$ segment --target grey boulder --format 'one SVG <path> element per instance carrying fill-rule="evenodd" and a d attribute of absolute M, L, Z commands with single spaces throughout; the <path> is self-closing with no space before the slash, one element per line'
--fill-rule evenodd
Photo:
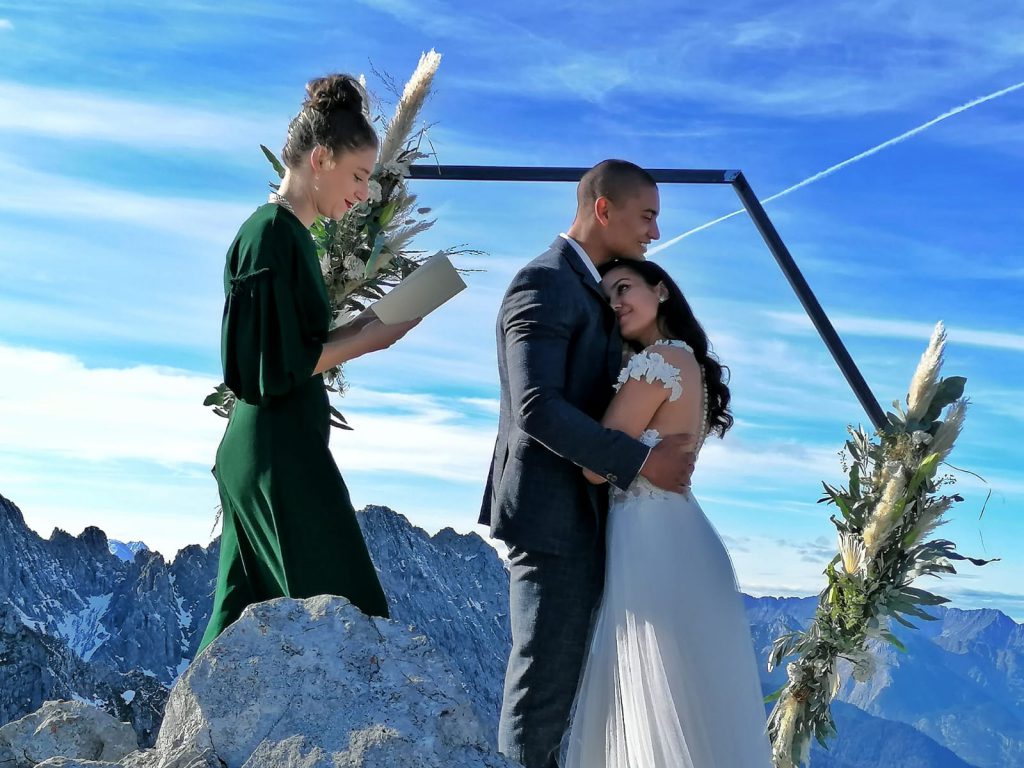
<path fill-rule="evenodd" d="M 125 764 L 137 768 L 174 768 L 187 765 L 224 765 L 230 768 L 450 768 L 475 767 L 512 768 L 516 765 L 493 750 L 449 661 L 421 634 L 398 622 L 367 617 L 342 597 L 320 596 L 305 600 L 281 599 L 253 605 L 196 660 L 176 684 L 167 703 L 163 724 L 153 751 L 132 756 Z"/>
<path fill-rule="evenodd" d="M 105 712 L 80 701 L 47 701 L 35 712 L 0 728 L 0 762 L 6 757 L 16 766 L 35 766 L 46 762 L 47 766 L 63 765 L 68 766 L 88 764 L 81 761 L 97 762 L 110 764 L 118 761 L 137 750 L 136 736 L 130 724 L 120 722 Z M 50 758 L 64 758 L 62 763 L 53 762 Z"/>

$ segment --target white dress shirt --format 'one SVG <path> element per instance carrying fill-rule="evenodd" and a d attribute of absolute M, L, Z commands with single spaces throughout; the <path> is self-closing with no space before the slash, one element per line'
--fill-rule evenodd
<path fill-rule="evenodd" d="M 595 265 L 581 245 L 574 239 L 565 233 L 560 233 L 559 236 L 567 241 L 578 255 L 585 266 L 593 277 L 596 282 L 600 285 L 601 281 L 601 277 Z"/>

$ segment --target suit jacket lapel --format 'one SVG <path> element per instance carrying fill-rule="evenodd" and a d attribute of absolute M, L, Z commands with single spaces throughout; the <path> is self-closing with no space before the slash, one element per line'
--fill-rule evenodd
<path fill-rule="evenodd" d="M 622 367 L 623 361 L 623 344 L 614 313 L 607 298 L 599 284 L 595 282 L 593 277 L 585 265 L 581 263 L 579 255 L 568 241 L 559 236 L 553 245 L 559 252 L 563 260 L 576 272 L 584 286 L 589 290 L 599 303 L 601 308 L 601 319 L 605 330 L 608 334 L 608 371 L 612 381 L 616 381 Z"/>
<path fill-rule="evenodd" d="M 617 381 L 620 371 L 624 365 L 623 354 L 623 341 L 621 337 L 617 323 L 615 323 L 609 336 L 608 353 L 608 368 L 612 381 Z"/>
<path fill-rule="evenodd" d="M 594 279 L 587 268 L 580 261 L 579 255 L 568 241 L 559 236 L 554 244 L 559 250 L 562 257 L 577 274 L 586 288 L 596 297 L 605 311 L 612 312 L 608 300 L 600 286 Z"/>

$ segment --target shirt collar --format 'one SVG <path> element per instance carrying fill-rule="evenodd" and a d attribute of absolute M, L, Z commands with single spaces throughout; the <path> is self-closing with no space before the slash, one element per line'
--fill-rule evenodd
<path fill-rule="evenodd" d="M 559 236 L 567 241 L 572 247 L 596 282 L 600 285 L 601 281 L 601 277 L 596 267 L 581 245 L 574 239 L 565 233 L 560 233 Z"/>

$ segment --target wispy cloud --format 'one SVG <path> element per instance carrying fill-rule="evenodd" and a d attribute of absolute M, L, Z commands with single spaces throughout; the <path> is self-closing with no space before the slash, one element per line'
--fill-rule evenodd
<path fill-rule="evenodd" d="M 785 540 L 777 540 L 777 544 L 781 547 L 792 546 L 803 561 L 822 567 L 836 555 L 836 543 L 823 536 L 810 541 L 795 544 Z"/>
<path fill-rule="evenodd" d="M 1021 399 L 1021 390 L 992 388 L 987 388 L 974 393 L 974 408 L 985 408 L 999 415 L 1011 418 L 1024 424 L 1024 403 Z"/>
<path fill-rule="evenodd" d="M 676 15 L 659 3 L 641 3 L 627 14 L 613 5 L 592 8 L 584 17 L 567 5 L 529 4 L 517 9 L 516 20 L 541 12 L 549 22 L 537 31 L 525 29 L 499 10 L 469 9 L 437 0 L 423 5 L 393 0 L 363 0 L 365 5 L 390 15 L 396 22 L 455 41 L 464 55 L 482 65 L 451 80 L 461 88 L 549 99 L 569 97 L 614 108 L 615 94 L 657 94 L 662 99 L 698 101 L 741 114 L 827 117 L 860 115 L 915 107 L 963 80 L 949 78 L 949 71 L 971 71 L 975 82 L 1010 73 L 1024 58 L 1014 39 L 1024 28 L 1013 2 L 997 2 L 982 20 L 970 9 L 947 3 L 928 18 L 888 3 L 869 6 L 848 1 L 815 8 L 803 2 L 770 13 L 752 2 L 714 11 L 694 9 Z M 616 30 L 615 55 L 593 55 L 587 43 L 602 37 L 612 24 Z M 835 65 L 876 40 L 884 28 L 886 44 L 874 46 L 871 59 L 856 67 Z M 570 27 L 578 44 L 568 46 L 549 30 Z M 650 22 L 661 16 L 672 21 L 655 28 Z M 488 44 L 495 38 L 503 40 L 499 48 Z M 970 26 L 975 34 L 962 34 Z"/>
<path fill-rule="evenodd" d="M 461 398 L 460 402 L 465 404 L 470 407 L 478 409 L 492 416 L 497 415 L 500 409 L 500 402 L 498 399 L 476 398 Z"/>
<path fill-rule="evenodd" d="M 3 395 L 0 399 L 0 448 L 29 454 L 71 457 L 91 462 L 126 459 L 150 461 L 164 466 L 209 464 L 224 424 L 200 404 L 216 382 L 188 372 L 142 366 L 123 368 L 88 368 L 73 356 L 0 344 L 0 369 L 5 370 Z"/>
<path fill-rule="evenodd" d="M 190 372 L 150 366 L 114 368 L 86 366 L 75 356 L 30 348 L 0 344 L 0 370 L 5 371 L 3 395 L 0 399 L 0 450 L 17 450 L 26 454 L 59 456 L 93 462 L 135 460 L 168 467 L 209 464 L 226 423 L 201 404 L 217 382 L 213 378 Z M 457 481 L 481 482 L 493 444 L 493 412 L 487 400 L 468 409 L 459 398 L 374 390 L 353 386 L 341 406 L 355 429 L 356 440 L 335 439 L 334 446 L 343 466 L 364 471 L 383 470 Z"/>
<path fill-rule="evenodd" d="M 4 18 L 0 18 L 0 31 L 9 31 L 14 29 L 13 23 L 8 19 Z"/>
<path fill-rule="evenodd" d="M 897 136 L 832 166 L 759 201 L 764 204 L 781 198 L 791 193 L 825 178 L 845 168 L 906 140 L 949 118 L 957 115 L 979 105 L 1007 95 L 1024 88 L 1024 80 L 984 96 L 980 97 L 947 111 L 936 117 Z M 692 235 L 745 212 L 744 207 L 688 230 L 651 249 L 649 254 L 653 255 L 674 245 Z"/>
<path fill-rule="evenodd" d="M 65 285 L 43 296 L 23 297 L 6 295 L 0 290 L 0 326 L 6 339 L 30 339 L 33 344 L 54 344 L 85 349 L 123 345 L 147 350 L 188 349 L 193 354 L 211 353 L 216 347 L 222 299 L 210 299 L 205 305 L 202 299 L 180 296 L 176 292 L 162 297 L 122 295 L 124 300 L 111 307 L 111 287 L 84 290 L 81 284 Z M 74 295 L 61 296 L 66 291 Z"/>
<path fill-rule="evenodd" d="M 1012 500 L 1024 499 L 1024 482 L 1018 474 L 1003 475 L 988 471 L 983 471 L 983 478 L 976 475 L 954 470 L 950 466 L 950 471 L 957 479 L 957 488 L 963 491 L 975 491 L 970 495 L 972 508 L 976 505 L 980 515 L 980 509 L 987 493 L 992 491 L 992 500 L 1000 500 L 1005 501 L 1008 495 Z M 960 465 L 961 461 L 958 454 L 954 453 L 950 457 L 954 466 Z M 1017 467 L 1007 469 L 1012 473 Z"/>
<path fill-rule="evenodd" d="M 456 401 L 425 395 L 405 395 L 354 388 L 346 395 L 342 408 L 349 421 L 356 429 L 352 439 L 340 438 L 332 441 L 332 447 L 342 470 L 383 471 L 482 486 L 493 447 L 496 430 L 492 425 L 492 416 L 468 418 L 466 410 Z"/>
<path fill-rule="evenodd" d="M 936 133 L 932 140 L 963 149 L 977 149 L 987 153 L 995 153 L 1008 154 L 1015 158 L 1024 157 L 1024 136 L 1020 130 L 1019 112 L 1008 108 L 1001 114 L 975 114 L 970 121 L 962 123 L 951 123 L 945 130 Z"/>
<path fill-rule="evenodd" d="M 1018 622 L 1024 621 L 1024 594 L 1017 592 L 960 588 L 953 586 L 947 590 L 948 596 L 952 598 L 956 607 L 977 609 L 986 608 L 999 610 L 1005 613 Z"/>
<path fill-rule="evenodd" d="M 388 15 L 396 22 L 444 38 L 461 42 L 474 49 L 487 49 L 496 38 L 517 48 L 523 44 L 536 43 L 546 44 L 545 39 L 529 28 L 502 16 L 500 12 L 486 5 L 461 6 L 441 0 L 358 0 L 359 4 Z"/>
<path fill-rule="evenodd" d="M 835 315 L 830 318 L 837 330 L 850 335 L 885 338 L 927 340 L 935 326 L 931 324 L 892 319 L 885 319 L 847 315 Z M 1010 332 L 970 329 L 947 323 L 951 344 L 959 344 L 1018 352 L 1024 352 L 1024 335 Z M 776 322 L 779 330 L 804 333 L 815 333 L 813 326 L 805 313 L 766 311 L 765 315 Z"/>
<path fill-rule="evenodd" d="M 232 110 L 202 109 L 190 104 L 143 100 L 104 92 L 28 85 L 16 82 L 0 81 L 0 131 L 26 135 L 106 142 L 151 152 L 158 150 L 216 151 L 218 156 L 245 151 L 245 157 L 251 157 L 251 149 L 261 143 L 275 145 L 281 140 L 288 115 L 284 114 L 239 114 Z"/>
<path fill-rule="evenodd" d="M 252 212 L 254 205 L 202 199 L 196 196 L 170 196 L 149 194 L 113 187 L 96 182 L 38 171 L 0 156 L 0 173 L 8 183 L 20 190 L 19 194 L 0 196 L 0 211 L 38 216 L 43 210 L 50 219 L 88 219 L 128 224 L 154 231 L 172 233 L 177 237 L 202 240 L 223 249 L 231 239 L 238 224 Z"/>

